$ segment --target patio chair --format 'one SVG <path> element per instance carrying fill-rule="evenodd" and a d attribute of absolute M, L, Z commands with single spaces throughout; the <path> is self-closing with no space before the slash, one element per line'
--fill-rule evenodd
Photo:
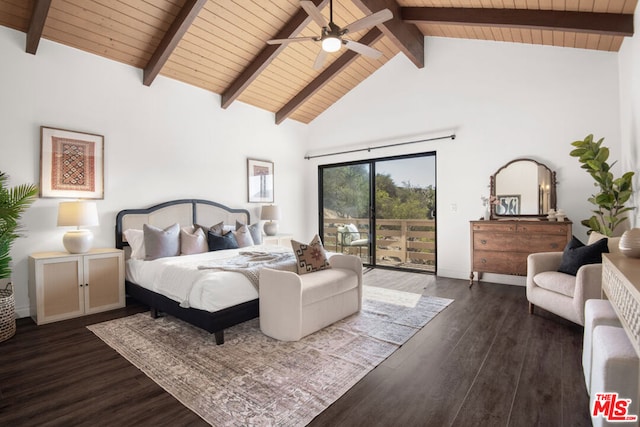
<path fill-rule="evenodd" d="M 346 248 L 357 248 L 359 257 L 362 257 L 362 249 L 366 248 L 368 253 L 369 239 L 367 232 L 360 232 L 354 224 L 348 224 L 337 227 L 337 240 L 339 248 L 339 252 L 344 253 Z"/>

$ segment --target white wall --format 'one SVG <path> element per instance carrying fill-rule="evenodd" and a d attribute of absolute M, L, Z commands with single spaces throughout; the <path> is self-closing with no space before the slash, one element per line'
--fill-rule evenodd
<path fill-rule="evenodd" d="M 630 217 L 632 226 L 640 227 L 640 106 L 640 35 L 636 34 L 631 38 L 626 38 L 619 52 L 621 121 L 622 168 L 626 171 L 636 171 L 633 183 L 635 188 L 633 204 L 637 208 Z M 640 16 L 636 12 L 634 22 L 635 29 L 640 28 Z"/>
<path fill-rule="evenodd" d="M 115 214 L 121 209 L 147 206 L 176 198 L 202 198 L 249 209 L 255 222 L 259 216 L 259 204 L 247 204 L 246 162 L 248 157 L 275 161 L 275 200 L 282 208 L 281 231 L 304 235 L 304 224 L 299 205 L 305 190 L 302 177 L 305 165 L 303 158 L 307 127 L 292 120 L 276 127 L 273 114 L 236 102 L 226 110 L 220 109 L 220 96 L 167 78 L 158 77 L 151 87 L 143 86 L 141 70 L 44 40 L 40 44 L 37 55 L 25 54 L 25 34 L 0 26 L 0 170 L 10 175 L 10 185 L 39 181 L 40 125 L 100 134 L 105 136 L 105 199 L 98 201 L 100 227 L 94 229 L 96 247 L 114 247 Z M 17 312 L 21 316 L 28 316 L 27 257 L 31 252 L 63 250 L 61 239 L 65 230 L 56 227 L 57 206 L 60 199 L 39 199 L 24 216 L 25 237 L 17 240 L 12 251 Z"/>
<path fill-rule="evenodd" d="M 478 219 L 483 211 L 480 197 L 489 195 L 489 176 L 510 160 L 521 157 L 533 158 L 544 163 L 558 173 L 558 204 L 574 222 L 574 234 L 586 242 L 586 230 L 578 221 L 589 216 L 590 205 L 586 200 L 593 189 L 591 177 L 581 170 L 578 161 L 568 155 L 572 148 L 570 143 L 591 133 L 604 138 L 611 149 L 612 158 L 620 158 L 620 142 L 617 53 L 613 53 L 530 45 L 427 37 L 425 41 L 426 66 L 420 71 L 402 55 L 397 56 L 310 124 L 310 154 L 328 152 L 340 145 L 355 148 L 396 141 L 420 139 L 416 136 L 437 136 L 455 132 L 458 138 L 410 146 L 309 160 L 308 180 L 312 189 L 317 181 L 317 165 L 367 158 L 432 150 L 437 151 L 438 255 L 438 275 L 465 278 L 469 276 L 469 220 Z M 307 195 L 307 221 L 317 224 L 317 196 L 310 191 Z M 508 276 L 491 277 L 491 280 L 522 284 L 524 280 Z"/>

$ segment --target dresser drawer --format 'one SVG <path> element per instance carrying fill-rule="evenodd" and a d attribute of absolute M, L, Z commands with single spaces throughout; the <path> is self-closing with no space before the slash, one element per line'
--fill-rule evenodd
<path fill-rule="evenodd" d="M 518 243 L 518 246 L 522 252 L 534 253 L 539 252 L 550 252 L 563 251 L 563 250 L 567 243 L 567 239 L 566 235 L 554 235 L 532 234 L 530 235 L 519 235 L 517 239 Z"/>
<path fill-rule="evenodd" d="M 509 233 L 479 232 L 474 232 L 473 237 L 473 247 L 474 251 L 506 251 L 506 252 L 518 250 L 522 244 L 515 234 Z"/>
<path fill-rule="evenodd" d="M 481 221 L 476 223 L 473 223 L 472 228 L 474 232 L 484 232 L 482 231 L 491 232 L 497 232 L 512 233 L 516 232 L 516 225 L 512 222 L 501 222 L 487 221 L 485 222 Z"/>
<path fill-rule="evenodd" d="M 562 236 L 566 237 L 570 232 L 570 227 L 571 227 L 569 223 L 544 223 L 540 224 L 533 222 L 525 222 L 517 224 L 516 231 L 518 233 L 525 233 L 555 235 Z"/>
<path fill-rule="evenodd" d="M 527 253 L 504 252 L 484 251 L 475 251 L 473 255 L 473 271 L 517 275 L 526 275 L 527 261 Z"/>

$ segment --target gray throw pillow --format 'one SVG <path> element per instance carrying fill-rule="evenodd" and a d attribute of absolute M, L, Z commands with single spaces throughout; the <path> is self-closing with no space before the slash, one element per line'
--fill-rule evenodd
<path fill-rule="evenodd" d="M 164 230 L 148 224 L 143 224 L 143 229 L 145 249 L 146 254 L 145 259 L 148 260 L 153 260 L 158 258 L 176 256 L 180 255 L 180 229 L 179 224 L 176 223 L 164 229 Z"/>
<path fill-rule="evenodd" d="M 252 237 L 246 225 L 242 225 L 242 226 L 238 228 L 232 232 L 236 240 L 239 247 L 241 248 L 249 246 L 253 246 L 254 244 Z"/>
<path fill-rule="evenodd" d="M 254 245 L 261 245 L 262 243 L 262 232 L 260 228 L 259 223 L 257 223 L 250 225 L 244 224 L 236 220 L 236 230 L 238 230 L 243 226 L 247 226 L 248 230 L 251 235 L 252 239 Z"/>

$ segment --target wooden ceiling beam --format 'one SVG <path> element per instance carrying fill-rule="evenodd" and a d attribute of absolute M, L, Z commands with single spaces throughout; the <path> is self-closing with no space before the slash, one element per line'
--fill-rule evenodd
<path fill-rule="evenodd" d="M 26 37 L 26 52 L 35 55 L 40 41 L 51 4 L 51 0 L 35 0 L 34 6 Z"/>
<path fill-rule="evenodd" d="M 425 23 L 520 28 L 528 28 L 544 30 L 558 30 L 611 35 L 618 36 L 632 36 L 634 32 L 632 14 L 597 13 L 586 12 L 541 10 L 509 9 L 427 7 L 402 7 L 400 16 L 403 20 L 414 24 Z"/>
<path fill-rule="evenodd" d="M 306 101 L 320 90 L 338 74 L 356 60 L 359 54 L 351 50 L 347 50 L 340 57 L 326 68 L 311 82 L 301 91 L 296 95 L 283 107 L 276 113 L 276 124 L 279 124 L 292 114 L 298 108 Z M 369 46 L 375 43 L 383 37 L 383 32 L 375 26 L 365 34 L 358 42 Z"/>
<path fill-rule="evenodd" d="M 149 87 L 161 70 L 170 56 L 201 10 L 207 2 L 207 0 L 187 0 L 173 22 L 144 69 L 143 76 L 143 84 Z"/>
<path fill-rule="evenodd" d="M 286 46 L 284 43 L 277 45 L 266 45 L 262 50 L 240 74 L 222 94 L 221 105 L 225 110 L 260 74 L 277 56 Z M 312 20 L 306 12 L 301 7 L 295 14 L 272 39 L 281 39 L 294 37 L 300 33 Z M 314 4 L 321 9 L 327 5 L 330 0 L 313 0 Z"/>
<path fill-rule="evenodd" d="M 353 2 L 360 10 L 366 14 L 371 14 L 386 8 L 390 10 L 393 14 L 393 18 L 379 25 L 384 35 L 388 37 L 418 68 L 424 68 L 424 36 L 415 24 L 403 21 L 401 17 L 401 8 L 395 0 L 353 0 Z"/>

